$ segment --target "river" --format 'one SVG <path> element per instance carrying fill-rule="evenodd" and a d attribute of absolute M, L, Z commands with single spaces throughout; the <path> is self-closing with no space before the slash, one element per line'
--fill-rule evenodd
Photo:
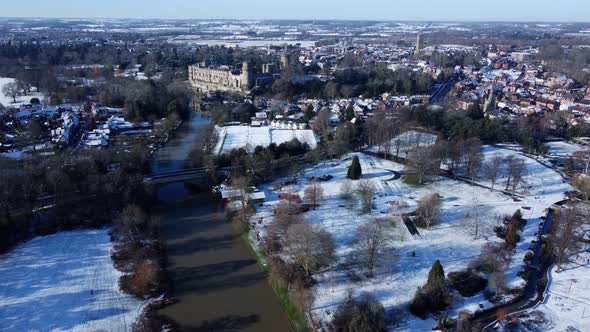
<path fill-rule="evenodd" d="M 246 244 L 242 241 L 234 228 L 226 221 L 221 202 L 208 193 L 194 194 L 187 190 L 182 183 L 173 183 L 161 186 L 158 190 L 158 196 L 161 202 L 161 235 L 166 248 L 168 265 L 167 269 L 172 287 L 171 294 L 178 302 L 160 310 L 159 313 L 175 321 L 182 331 L 291 331 L 289 323 L 276 296 L 267 281 L 264 273 Z M 209 122 L 205 119 L 193 114 L 190 121 L 183 124 L 177 132 L 175 137 L 155 154 L 152 169 L 154 174 L 182 169 L 186 158 L 192 149 L 203 144 L 201 131 Z"/>

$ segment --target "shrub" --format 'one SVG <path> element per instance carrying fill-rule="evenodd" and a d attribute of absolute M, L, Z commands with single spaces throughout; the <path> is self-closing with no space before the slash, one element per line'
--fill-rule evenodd
<path fill-rule="evenodd" d="M 354 157 L 351 164 L 348 169 L 347 174 L 347 178 L 355 180 L 361 179 L 360 178 L 362 174 L 362 170 L 358 156 L 354 156 Z"/>
<path fill-rule="evenodd" d="M 469 265 L 469 269 L 488 274 L 502 270 L 504 265 L 507 263 L 510 258 L 510 252 L 506 248 L 506 247 L 500 244 L 494 244 L 490 243 L 483 246 L 481 255 L 472 261 Z"/>
<path fill-rule="evenodd" d="M 138 263 L 133 274 L 122 276 L 120 281 L 123 289 L 132 294 L 139 297 L 144 297 L 156 294 L 160 283 L 160 265 L 158 261 L 154 260 L 145 260 Z"/>
<path fill-rule="evenodd" d="M 507 247 L 511 248 L 515 248 L 520 239 L 519 230 L 519 224 L 516 222 L 511 222 L 508 228 L 505 240 L 506 242 Z"/>
<path fill-rule="evenodd" d="M 470 297 L 480 292 L 485 288 L 488 283 L 486 279 L 482 277 L 470 270 L 466 270 L 464 271 L 452 272 L 448 274 L 449 281 L 454 288 L 464 297 Z"/>
<path fill-rule="evenodd" d="M 382 305 L 371 295 L 364 293 L 356 300 L 350 299 L 345 303 L 339 306 L 332 322 L 332 331 L 337 332 L 349 332 L 374 331 L 376 332 L 385 331 L 385 311 Z"/>
<path fill-rule="evenodd" d="M 505 275 L 503 272 L 499 271 L 492 274 L 489 281 L 489 288 L 490 292 L 496 296 L 499 296 L 507 293 L 509 291 L 508 290 L 505 279 Z"/>
<path fill-rule="evenodd" d="M 445 276 L 444 270 L 439 260 L 437 260 L 433 265 L 429 273 L 428 280 L 426 284 L 422 288 L 418 289 L 410 307 L 410 311 L 415 315 L 423 318 L 429 312 L 439 311 L 444 309 L 451 304 L 451 295 Z"/>

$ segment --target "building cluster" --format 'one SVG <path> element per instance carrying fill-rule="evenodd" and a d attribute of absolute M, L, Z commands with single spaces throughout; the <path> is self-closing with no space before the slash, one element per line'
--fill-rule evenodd
<path fill-rule="evenodd" d="M 47 106 L 39 104 L 24 104 L 16 108 L 11 108 L 0 114 L 0 152 L 6 156 L 18 158 L 25 152 L 42 150 L 46 153 L 52 153 L 53 149 L 72 148 L 106 148 L 112 145 L 114 136 L 152 135 L 153 125 L 148 122 L 133 123 L 125 120 L 122 109 L 105 107 L 95 103 L 86 103 L 74 105 L 66 104 L 55 106 Z"/>
<path fill-rule="evenodd" d="M 578 84 L 572 79 L 563 74 L 549 71 L 541 64 L 537 64 L 531 60 L 537 51 L 533 49 L 512 52 L 506 51 L 489 52 L 479 68 L 472 66 L 458 67 L 464 78 L 455 84 L 452 95 L 456 98 L 457 106 L 465 111 L 478 107 L 491 116 L 507 116 L 516 117 L 539 113 L 563 111 L 570 111 L 573 115 L 571 119 L 572 124 L 581 121 L 590 122 L 590 87 Z"/>

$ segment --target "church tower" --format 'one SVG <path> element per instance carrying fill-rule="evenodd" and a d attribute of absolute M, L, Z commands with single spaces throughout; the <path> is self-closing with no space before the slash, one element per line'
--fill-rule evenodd
<path fill-rule="evenodd" d="M 489 112 L 494 110 L 495 106 L 495 89 L 493 84 L 488 94 L 488 96 L 484 104 L 484 107 L 483 112 L 485 113 L 489 113 Z"/>
<path fill-rule="evenodd" d="M 420 54 L 420 52 L 422 48 L 422 45 L 421 34 L 419 33 L 418 32 L 416 40 L 415 55 L 417 58 Z"/>

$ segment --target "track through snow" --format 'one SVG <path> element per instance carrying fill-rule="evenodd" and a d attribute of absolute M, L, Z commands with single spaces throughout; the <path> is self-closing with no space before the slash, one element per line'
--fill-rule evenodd
<path fill-rule="evenodd" d="M 0 256 L 0 275 L 2 279 L 0 286 L 0 331 L 131 331 L 131 325 L 141 312 L 145 302 L 124 293 L 119 289 L 118 283 L 121 273 L 114 269 L 110 256 L 111 244 L 107 229 L 64 232 L 49 236 L 36 238 L 19 246 L 7 254 Z"/>

